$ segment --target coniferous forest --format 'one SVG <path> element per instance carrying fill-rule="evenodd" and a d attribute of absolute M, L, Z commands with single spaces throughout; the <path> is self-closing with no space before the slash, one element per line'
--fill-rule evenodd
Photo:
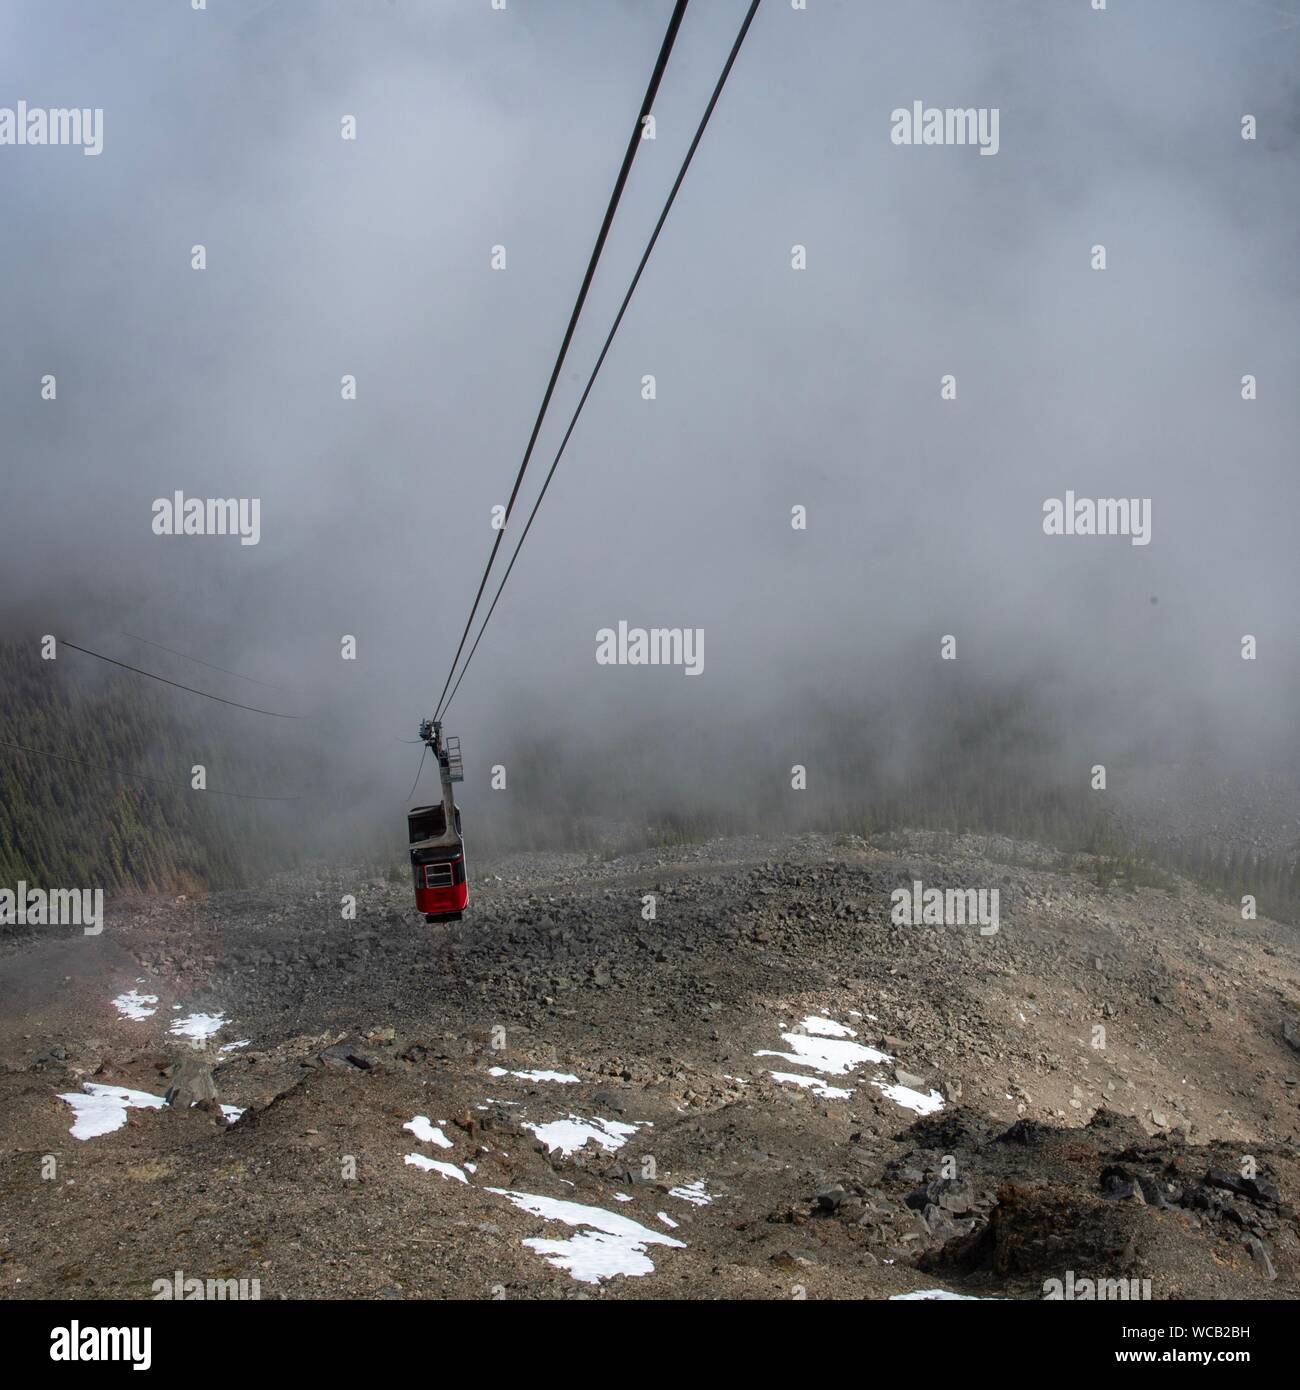
<path fill-rule="evenodd" d="M 35 642 L 0 644 L 4 697 L 0 704 L 0 883 L 166 891 L 237 886 L 282 865 L 291 849 L 292 803 L 226 797 L 221 787 L 274 795 L 287 783 L 261 751 L 233 737 L 204 710 L 181 707 L 182 699 L 133 676 L 78 669 L 66 653 L 53 663 L 41 660 Z M 192 767 L 204 765 L 212 791 L 191 789 Z M 22 753 L 11 744 L 41 751 Z"/>

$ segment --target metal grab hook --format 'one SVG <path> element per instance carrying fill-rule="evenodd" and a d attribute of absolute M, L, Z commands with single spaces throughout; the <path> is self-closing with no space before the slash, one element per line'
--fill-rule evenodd
<path fill-rule="evenodd" d="M 435 753 L 441 771 L 446 773 L 451 782 L 463 781 L 463 762 L 459 737 L 449 735 L 444 742 L 441 721 L 434 719 L 426 719 L 421 722 L 419 730 L 419 740 Z"/>

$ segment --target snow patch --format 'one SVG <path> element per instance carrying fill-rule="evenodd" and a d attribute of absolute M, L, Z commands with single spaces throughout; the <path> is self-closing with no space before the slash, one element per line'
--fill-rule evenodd
<path fill-rule="evenodd" d="M 566 1240 L 528 1238 L 521 1243 L 544 1257 L 553 1267 L 565 1269 L 577 1281 L 594 1285 L 619 1275 L 637 1278 L 654 1272 L 654 1266 L 645 1249 L 652 1244 L 685 1249 L 684 1243 L 618 1214 L 573 1202 L 499 1188 L 488 1188 L 489 1192 L 506 1197 L 517 1208 L 548 1221 L 557 1221 L 579 1229 L 578 1234 Z"/>
<path fill-rule="evenodd" d="M 165 1097 L 124 1088 L 94 1083 L 84 1083 L 85 1093 L 60 1093 L 58 1097 L 73 1108 L 75 1119 L 70 1131 L 73 1137 L 83 1141 L 115 1131 L 126 1124 L 128 1109 L 137 1108 L 158 1110 L 166 1104 Z M 226 1119 L 232 1123 L 244 1113 L 244 1109 L 224 1104 L 220 1108 Z"/>
<path fill-rule="evenodd" d="M 111 1000 L 114 1006 L 122 1016 L 135 1020 L 142 1020 L 151 1016 L 157 1011 L 156 1007 L 159 1001 L 158 996 L 141 993 L 133 989 Z"/>
<path fill-rule="evenodd" d="M 770 1075 L 780 1083 L 798 1085 L 810 1090 L 817 1096 L 827 1099 L 848 1099 L 852 1094 L 852 1090 L 829 1085 L 812 1076 L 792 1073 L 772 1071 Z"/>
<path fill-rule="evenodd" d="M 461 1169 L 454 1164 L 428 1158 L 420 1153 L 410 1153 L 405 1156 L 405 1163 L 419 1168 L 426 1171 L 436 1171 L 446 1179 L 455 1179 L 468 1185 L 469 1180 Z"/>
<path fill-rule="evenodd" d="M 594 1117 L 590 1120 L 571 1114 L 567 1117 L 541 1125 L 523 1121 L 522 1126 L 536 1134 L 551 1152 L 560 1151 L 566 1158 L 592 1140 L 609 1153 L 622 1147 L 637 1130 L 637 1125 Z"/>
<path fill-rule="evenodd" d="M 788 1032 L 780 1036 L 793 1049 L 789 1053 L 766 1050 L 756 1051 L 755 1056 L 771 1056 L 806 1066 L 829 1075 L 844 1075 L 866 1064 L 880 1064 L 894 1060 L 888 1054 L 852 1041 Z"/>
<path fill-rule="evenodd" d="M 195 1045 L 201 1045 L 216 1034 L 227 1022 L 224 1012 L 213 1014 L 197 1012 L 176 1020 L 170 1025 L 169 1032 L 174 1035 L 186 1037 Z"/>
<path fill-rule="evenodd" d="M 867 1065 L 877 1066 L 894 1061 L 892 1056 L 839 1035 L 853 1031 L 822 1016 L 810 1015 L 801 1021 L 802 1032 L 782 1032 L 781 1037 L 791 1048 L 792 1052 L 757 1051 L 755 1057 L 776 1057 L 805 1066 L 824 1075 L 839 1076 L 854 1072 Z M 945 1107 L 941 1093 L 932 1089 L 927 1094 L 890 1081 L 884 1073 L 878 1071 L 869 1078 L 871 1085 L 896 1104 L 919 1115 L 932 1115 Z M 825 1099 L 848 1099 L 852 1090 L 828 1085 L 805 1073 L 771 1071 L 771 1077 L 780 1083 L 798 1085 Z"/>
<path fill-rule="evenodd" d="M 964 1295 L 940 1289 L 924 1290 L 890 1296 L 889 1301 L 985 1301 L 976 1296 Z"/>
<path fill-rule="evenodd" d="M 115 1131 L 126 1124 L 128 1108 L 160 1109 L 165 1102 L 163 1097 L 124 1088 L 85 1082 L 86 1093 L 61 1093 L 58 1098 L 66 1102 L 73 1108 L 75 1119 L 70 1131 L 73 1137 L 83 1141 Z"/>
<path fill-rule="evenodd" d="M 927 1095 L 900 1084 L 892 1084 L 876 1079 L 870 1083 L 899 1106 L 924 1116 L 940 1112 L 944 1107 L 943 1097 L 937 1090 L 931 1089 Z"/>
<path fill-rule="evenodd" d="M 856 1037 L 855 1031 L 827 1017 L 810 1015 L 803 1018 L 800 1025 L 805 1033 L 822 1036 L 840 1038 L 849 1038 Z"/>
<path fill-rule="evenodd" d="M 572 1074 L 548 1070 L 509 1071 L 500 1067 L 492 1067 L 488 1069 L 488 1074 L 494 1077 L 510 1076 L 531 1082 L 552 1082 L 562 1084 L 575 1084 L 580 1082 L 580 1078 Z"/>
<path fill-rule="evenodd" d="M 416 1138 L 422 1142 L 430 1143 L 442 1148 L 453 1148 L 453 1143 L 445 1135 L 441 1129 L 433 1125 L 427 1116 L 417 1114 L 412 1120 L 404 1124 L 402 1128 L 413 1133 Z"/>
<path fill-rule="evenodd" d="M 701 1179 L 695 1182 L 670 1189 L 668 1195 L 696 1206 L 708 1205 L 714 1200 L 713 1196 L 707 1193 L 705 1181 Z"/>

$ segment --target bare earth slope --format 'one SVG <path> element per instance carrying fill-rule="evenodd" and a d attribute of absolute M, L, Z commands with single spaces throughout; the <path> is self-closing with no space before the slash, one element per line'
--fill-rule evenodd
<path fill-rule="evenodd" d="M 1048 1280 L 1149 1279 L 1152 1297 L 1294 1298 L 1300 1289 L 1297 1053 L 1282 1032 L 1300 1011 L 1297 932 L 1240 914 L 1187 888 L 1104 893 L 1030 845 L 915 835 L 901 851 L 812 835 L 789 841 L 729 840 L 593 864 L 578 856 L 536 855 L 478 868 L 470 912 L 461 925 L 430 927 L 412 910 L 408 885 L 322 873 L 201 900 L 119 902 L 100 938 L 36 933 L 6 942 L 0 966 L 0 1288 L 7 1297 L 150 1297 L 159 1278 L 258 1279 L 262 1297 L 878 1297 L 939 1288 L 987 1296 L 1041 1298 Z M 916 879 L 930 886 L 999 888 L 1001 928 L 893 926 L 889 892 Z M 211 1034 L 198 1052 L 173 1027 Z M 111 1002 L 135 990 L 134 1019 Z M 342 918 L 343 895 L 357 896 L 357 920 Z M 150 1108 L 173 1085 L 179 1105 Z"/>

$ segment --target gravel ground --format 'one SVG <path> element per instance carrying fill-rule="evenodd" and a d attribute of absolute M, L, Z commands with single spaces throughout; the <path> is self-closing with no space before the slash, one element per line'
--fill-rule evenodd
<path fill-rule="evenodd" d="M 8 1297 L 151 1297 L 156 1279 L 255 1279 L 261 1297 L 505 1297 L 878 1298 L 936 1288 L 983 1296 L 1042 1299 L 1052 1280 L 1149 1280 L 1150 1297 L 1295 1298 L 1300 1287 L 1296 1217 L 1299 1047 L 1297 931 L 1240 915 L 1187 886 L 1104 892 L 1039 848 L 998 838 L 913 835 L 875 844 L 852 837 L 724 840 L 595 862 L 578 855 L 527 855 L 472 865 L 472 903 L 463 923 L 431 927 L 414 911 L 408 884 L 326 870 L 203 898 L 113 903 L 103 936 L 11 936 L 0 955 L 0 1288 Z M 999 927 L 894 925 L 890 893 L 917 880 L 929 887 L 999 890 Z"/>

